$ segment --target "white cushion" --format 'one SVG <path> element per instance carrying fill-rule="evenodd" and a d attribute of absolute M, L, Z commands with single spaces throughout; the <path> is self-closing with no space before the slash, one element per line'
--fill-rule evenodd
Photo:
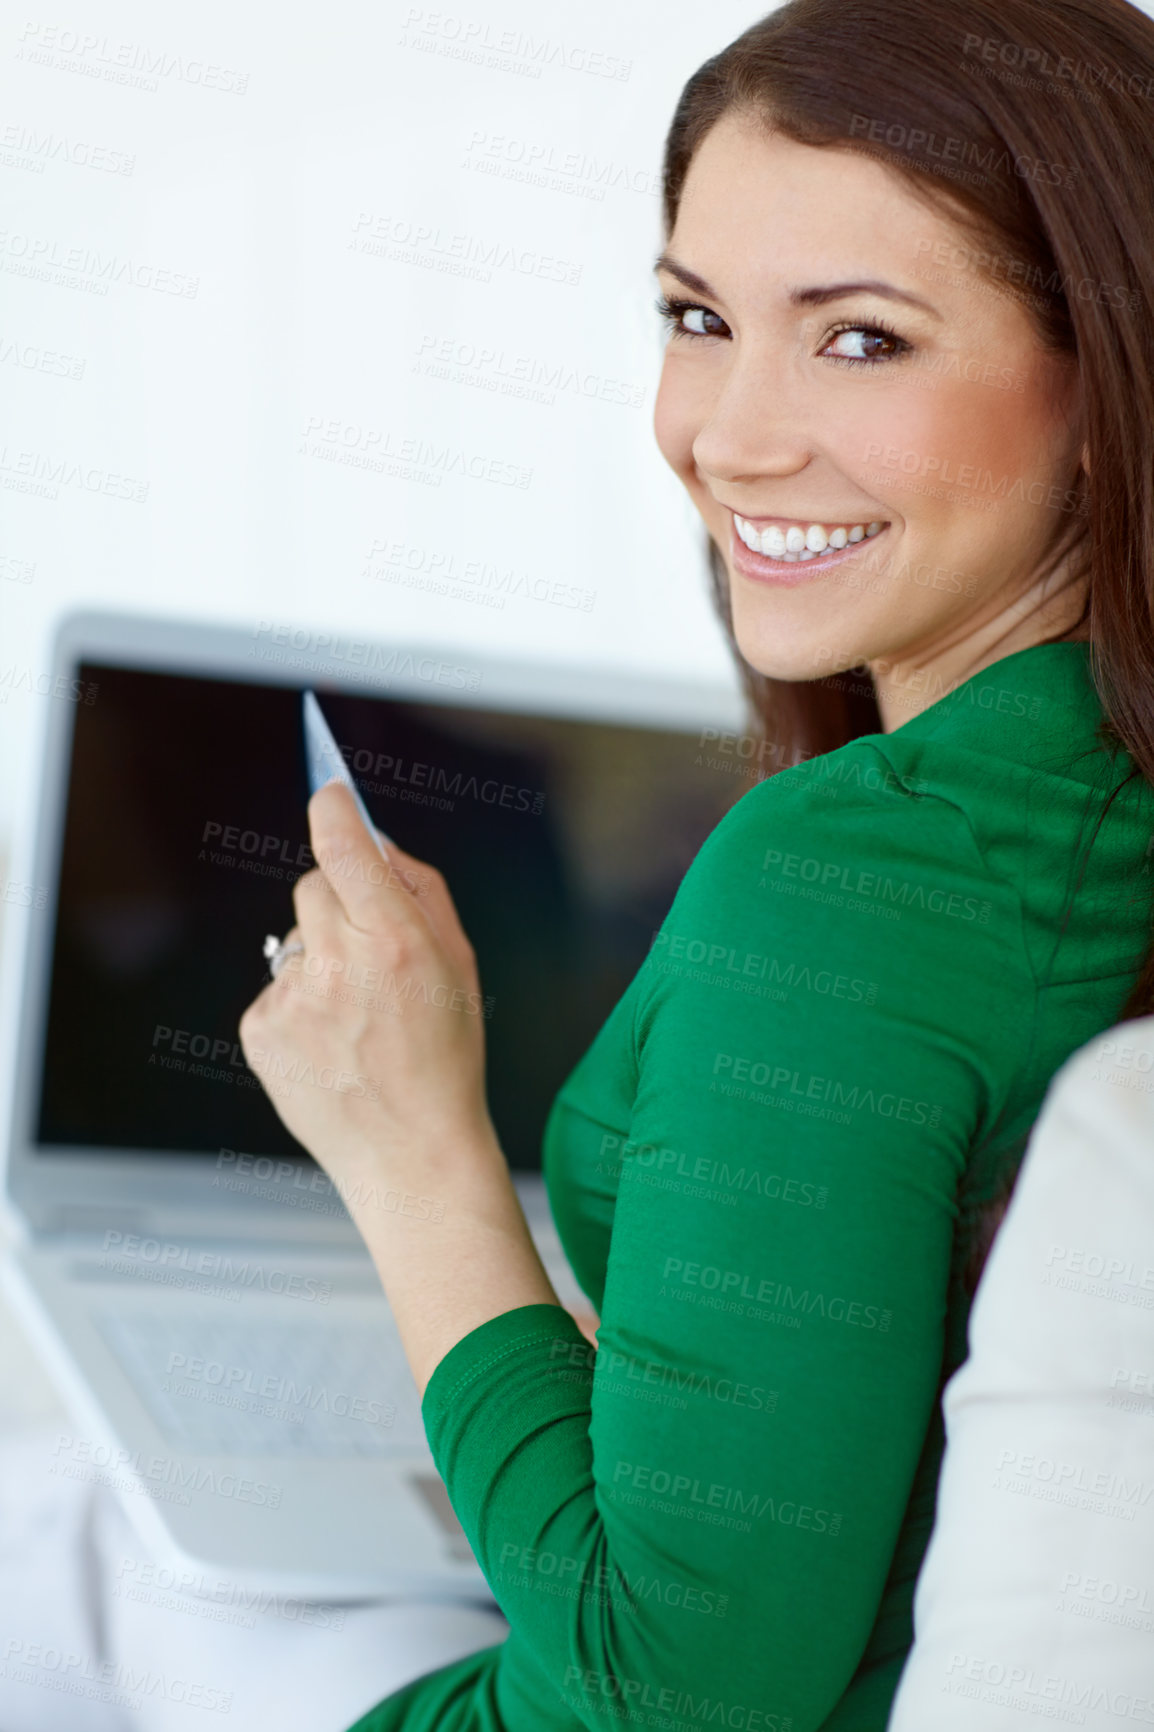
<path fill-rule="evenodd" d="M 1037 1721 L 1120 1732 L 1123 1726 L 1154 1725 L 1154 1016 L 1117 1025 L 1073 1054 L 1051 1082 L 1008 1210 L 979 1285 L 970 1317 L 970 1356 L 947 1385 L 943 1402 L 947 1436 L 934 1529 L 914 1596 L 915 1638 L 895 1699 L 887 1732 L 1014 1732 Z"/>

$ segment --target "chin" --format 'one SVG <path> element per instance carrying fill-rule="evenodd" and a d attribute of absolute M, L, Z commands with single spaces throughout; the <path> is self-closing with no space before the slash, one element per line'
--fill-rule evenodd
<path fill-rule="evenodd" d="M 759 673 L 768 678 L 791 682 L 812 681 L 860 665 L 860 657 L 844 651 L 834 655 L 827 641 L 784 643 L 780 636 L 760 624 L 758 629 L 743 629 L 735 621 L 735 638 L 742 657 Z"/>

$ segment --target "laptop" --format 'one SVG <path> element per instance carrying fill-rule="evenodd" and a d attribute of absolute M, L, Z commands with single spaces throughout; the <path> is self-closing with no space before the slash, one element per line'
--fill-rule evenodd
<path fill-rule="evenodd" d="M 490 1109 L 539 1250 L 563 1304 L 588 1310 L 553 1230 L 540 1171 L 541 1134 L 553 1095 L 639 967 L 691 858 L 752 777 L 736 689 L 499 661 L 468 651 L 384 643 L 292 628 L 267 619 L 239 628 L 88 611 L 60 622 L 53 651 L 53 697 L 43 705 L 35 806 L 17 830 L 12 878 L 36 889 L 24 921 L 10 921 L 3 958 L 6 1205 L 16 1238 L 3 1266 L 6 1287 L 56 1379 L 72 1419 L 53 1445 L 53 1471 L 114 1486 L 152 1558 L 171 1569 L 318 1601 L 403 1593 L 488 1602 L 490 1593 L 451 1508 L 424 1438 L 417 1393 L 373 1265 L 330 1179 L 282 1125 L 238 1045 L 238 1018 L 269 977 L 263 942 L 292 926 L 291 885 L 310 865 L 302 693 L 311 688 L 373 820 L 405 849 L 443 870 L 480 961 Z M 428 1212 L 434 1244 L 436 1201 L 411 1199 L 396 1205 Z"/>

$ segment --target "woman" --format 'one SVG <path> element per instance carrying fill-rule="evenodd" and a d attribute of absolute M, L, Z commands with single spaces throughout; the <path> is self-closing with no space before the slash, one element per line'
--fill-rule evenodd
<path fill-rule="evenodd" d="M 304 967 L 382 966 L 427 984 L 476 991 L 475 960 L 442 879 L 389 843 L 386 875 L 344 789 L 323 788 L 309 809 L 320 868 L 298 882 L 288 961 L 242 1019 L 241 1040 L 259 1074 L 270 1052 L 380 1079 L 377 1101 L 298 1086 L 275 1102 L 287 1126 L 352 1196 L 396 1185 L 442 1199 L 443 1223 L 354 1209 L 405 1341 L 437 1464 L 511 1631 L 506 1641 L 420 1677 L 365 1715 L 357 1732 L 643 1725 L 881 1732 L 911 1636 L 911 1593 L 930 1530 L 941 1447 L 940 1388 L 962 1359 L 973 1274 L 1050 1076 L 1095 1031 L 1151 1005 L 1149 877 L 1140 872 L 1154 824 L 1154 631 L 1151 620 L 1154 186 L 1148 143 L 1154 24 L 1123 0 L 793 0 L 701 68 L 682 93 L 666 148 L 662 310 L 671 330 L 654 420 L 659 446 L 702 515 L 722 601 L 781 771 L 747 792 L 700 851 L 645 965 L 560 1093 L 546 1131 L 546 1178 L 566 1250 L 601 1319 L 595 1354 L 554 1293 L 531 1244 L 486 1107 L 480 1022 L 419 1004 L 379 1019 L 295 990 Z"/>

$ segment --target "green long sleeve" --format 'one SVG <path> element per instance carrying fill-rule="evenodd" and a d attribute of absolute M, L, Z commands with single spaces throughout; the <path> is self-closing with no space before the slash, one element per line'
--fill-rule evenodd
<path fill-rule="evenodd" d="M 769 1732 L 881 1732 L 911 1635 L 910 1596 L 929 1531 L 941 1447 L 938 1393 L 963 1354 L 968 1299 L 959 1278 L 958 1225 L 988 1193 L 1063 1057 L 1116 1017 L 1149 937 L 1150 875 L 1143 870 L 1154 804 L 1140 784 L 1112 804 L 1087 859 L 1078 850 L 1128 763 L 1110 760 L 1095 735 L 1100 714 L 1081 643 L 1011 655 L 891 734 L 870 736 L 749 790 L 697 856 L 642 969 L 557 1097 L 545 1136 L 545 1173 L 562 1243 L 602 1320 L 595 1354 L 565 1311 L 536 1304 L 498 1315 L 456 1344 L 434 1371 L 422 1403 L 428 1437 L 451 1499 L 512 1632 L 507 1642 L 416 1681 L 360 1721 L 357 1732 L 549 1732 L 624 1724 Z"/>

